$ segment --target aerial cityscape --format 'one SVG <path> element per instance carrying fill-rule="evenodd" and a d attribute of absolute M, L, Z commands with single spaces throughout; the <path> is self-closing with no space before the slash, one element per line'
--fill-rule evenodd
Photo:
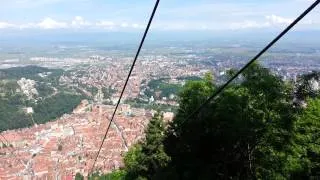
<path fill-rule="evenodd" d="M 241 23 L 236 18 L 240 15 L 245 17 L 271 11 L 274 5 L 265 2 L 256 10 L 249 11 L 248 7 L 258 5 L 250 2 L 239 3 L 233 2 L 224 3 L 201 1 L 199 6 L 189 2 L 179 9 L 175 3 L 165 2 L 160 8 L 159 18 L 147 38 L 127 85 L 113 121 L 110 121 L 118 101 L 145 26 L 136 10 L 125 3 L 123 19 L 129 19 L 131 13 L 136 12 L 130 20 L 139 21 L 130 23 L 117 19 L 110 21 L 99 20 L 84 9 L 110 10 L 120 4 L 113 1 L 99 7 L 99 3 L 83 1 L 79 2 L 78 10 L 88 13 L 88 20 L 78 15 L 70 22 L 65 19 L 59 21 L 49 17 L 35 24 L 36 12 L 30 12 L 29 22 L 22 21 L 11 13 L 4 8 L 29 9 L 44 7 L 53 14 L 59 5 L 72 5 L 73 0 L 36 2 L 15 0 L 13 3 L 6 2 L 2 8 L 4 21 L 0 21 L 0 180 L 31 179 L 44 179 L 67 180 L 81 178 L 87 179 L 95 173 L 101 175 L 120 172 L 124 172 L 133 179 L 161 179 L 165 177 L 185 179 L 193 179 L 203 173 L 204 178 L 222 179 L 233 178 L 254 179 L 270 172 L 259 166 L 252 170 L 250 145 L 251 129 L 247 131 L 250 143 L 243 143 L 249 155 L 243 155 L 250 162 L 250 171 L 244 170 L 249 176 L 242 176 L 242 170 L 236 175 L 226 169 L 235 167 L 226 167 L 216 170 L 216 176 L 206 176 L 212 167 L 196 174 L 197 170 L 190 170 L 190 174 L 176 173 L 196 166 L 185 165 L 181 168 L 172 163 L 181 161 L 197 150 L 207 152 L 193 147 L 196 140 L 184 135 L 184 131 L 179 132 L 177 122 L 204 100 L 193 96 L 208 96 L 208 92 L 225 83 L 233 72 L 240 69 L 260 51 L 276 34 L 292 21 L 294 17 L 293 9 L 302 5 L 306 7 L 311 1 L 297 1 L 288 6 L 288 18 L 264 14 L 264 23 L 254 19 Z M 233 119 L 230 114 L 234 113 L 235 119 L 253 115 L 251 119 L 267 118 L 264 122 L 269 129 L 269 124 L 287 116 L 280 113 L 298 113 L 294 115 L 314 119 L 307 122 L 313 126 L 304 132 L 319 126 L 320 116 L 318 109 L 309 110 L 315 114 L 306 117 L 311 99 L 319 99 L 320 85 L 320 48 L 319 13 L 317 10 L 288 35 L 260 57 L 257 62 L 262 68 L 257 74 L 286 93 L 273 95 L 273 87 L 262 83 L 255 85 L 255 89 L 265 88 L 270 90 L 271 98 L 265 102 L 269 94 L 264 91 L 251 92 L 249 80 L 260 79 L 246 74 L 239 77 L 222 97 L 234 90 L 236 95 L 229 95 L 233 105 L 240 101 L 233 96 L 243 97 L 242 93 L 253 93 L 246 99 L 251 102 L 243 106 L 241 112 L 246 112 L 245 106 L 260 111 L 243 115 L 226 105 L 222 112 L 229 115 L 225 119 Z M 294 150 L 295 155 L 284 158 L 283 154 L 290 151 L 275 148 L 267 152 L 262 146 L 257 148 L 259 152 L 253 161 L 259 164 L 264 152 L 281 164 L 278 158 L 293 166 L 300 164 L 310 168 L 308 176 L 320 175 L 320 164 L 302 164 L 313 162 L 312 160 L 298 161 L 289 161 L 296 157 L 303 158 L 301 154 L 303 148 Z M 136 151 L 148 152 L 149 138 L 161 139 L 160 146 L 149 146 L 154 150 L 159 150 L 147 168 L 141 168 L 142 175 L 132 169 L 140 165 L 135 160 L 143 163 L 149 160 L 134 159 Z M 219 11 L 218 24 L 203 26 L 202 23 L 208 23 L 210 19 L 199 21 L 199 14 L 208 15 L 209 7 Z M 214 132 L 208 137 L 217 140 L 221 137 L 214 131 L 225 126 L 196 123 L 185 127 L 199 128 L 202 124 L 205 133 Z M 264 137 L 278 140 L 289 134 L 285 128 L 298 125 L 288 124 L 281 126 L 281 133 L 271 136 L 273 131 L 257 129 L 256 134 L 268 132 Z M 243 139 L 235 133 L 243 131 L 230 126 L 222 134 L 234 134 L 241 139 L 235 142 L 228 138 L 234 149 L 241 147 Z M 298 179 L 304 179 L 299 168 L 285 166 L 285 172 L 295 172 L 287 176 L 281 173 L 281 179 L 289 179 L 297 175 Z M 152 126 L 159 114 L 164 125 L 158 125 L 165 130 L 153 136 Z M 232 22 L 224 15 L 225 11 L 212 7 L 214 5 L 229 8 L 238 23 Z M 149 3 L 135 7 L 148 15 L 153 4 Z M 284 140 L 298 146 L 304 136 L 296 136 Z M 310 146 L 315 159 L 320 158 L 319 144 Z M 169 18 L 174 12 L 181 13 L 191 19 L 185 22 L 180 16 Z M 218 108 L 206 113 L 222 119 Z M 99 153 L 97 154 L 109 123 L 111 127 Z M 260 179 L 277 179 L 278 171 L 273 172 L 269 175 Z M 217 157 L 229 147 L 219 147 L 215 152 Z M 306 78 L 306 89 L 300 90 L 302 78 Z M 170 165 L 175 168 L 175 173 L 182 176 L 171 176 Z M 283 0 L 274 4 L 285 7 L 287 0 Z M 193 5 L 195 14 L 187 16 Z M 197 132 L 192 129 L 186 129 L 187 134 Z M 263 103 L 257 104 L 254 94 Z M 170 162 L 164 169 L 161 162 Z M 197 156 L 190 164 L 200 161 Z M 209 138 L 204 134 L 199 134 L 202 139 Z M 306 135 L 306 140 L 317 141 Z M 207 119 L 204 112 L 199 118 Z M 181 141 L 171 140 L 182 136 Z M 225 105 L 223 97 L 218 102 Z M 269 169 L 270 160 L 264 168 Z M 150 171 L 157 175 L 149 176 Z M 249 89 L 242 91 L 243 86 Z M 170 160 L 165 158 L 171 154 Z M 202 87 L 213 85 L 206 89 Z M 221 175 L 220 170 L 227 175 Z M 169 146 L 170 143 L 178 146 Z M 278 130 L 275 125 L 270 125 Z M 162 148 L 166 153 L 162 154 Z"/>
<path fill-rule="evenodd" d="M 20 125 L 9 125 L 1 127 L 1 163 L 0 174 L 2 178 L 25 177 L 37 177 L 41 178 L 74 176 L 78 172 L 87 175 L 92 165 L 94 157 L 104 132 L 121 91 L 132 57 L 124 51 L 111 51 L 109 56 L 104 56 L 110 51 L 105 51 L 103 55 L 96 53 L 86 57 L 72 57 L 57 55 L 47 56 L 23 57 L 23 52 L 19 52 L 23 59 L 3 59 L 0 65 L 2 99 L 6 99 L 8 95 L 20 98 L 21 104 L 12 113 L 19 113 L 24 118 Z M 124 97 L 101 154 L 95 167 L 106 173 L 122 166 L 121 156 L 133 144 L 143 138 L 143 131 L 151 117 L 155 112 L 155 108 L 159 108 L 164 112 L 165 120 L 169 121 L 173 119 L 175 110 L 179 105 L 176 100 L 179 89 L 185 84 L 188 79 L 201 79 L 208 72 L 212 73 L 217 81 L 221 83 L 225 80 L 226 71 L 232 68 L 238 69 L 253 55 L 253 49 L 242 47 L 215 47 L 195 48 L 173 47 L 159 47 L 153 51 L 144 53 L 139 59 L 126 89 Z M 264 65 L 285 79 L 294 79 L 300 74 L 320 69 L 320 49 L 314 49 L 312 53 L 296 52 L 270 52 L 261 60 Z M 56 112 L 53 106 L 61 106 L 60 98 L 78 98 L 76 102 L 70 102 L 71 109 L 61 113 L 61 109 Z M 43 117 L 38 111 L 42 111 L 36 104 L 41 103 L 51 103 L 46 112 L 52 112 L 52 118 Z M 68 51 L 67 47 L 55 47 L 50 51 Z M 89 47 L 79 47 L 79 51 L 84 52 L 84 48 L 89 49 Z M 2 49 L 2 53 L 12 55 Z M 11 82 L 13 87 L 7 86 Z M 21 103 L 28 100 L 30 103 Z M 1 119 L 5 118 L 2 112 Z"/>

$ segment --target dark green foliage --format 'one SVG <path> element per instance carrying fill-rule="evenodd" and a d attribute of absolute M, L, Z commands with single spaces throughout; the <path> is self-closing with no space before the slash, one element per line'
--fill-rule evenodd
<path fill-rule="evenodd" d="M 53 88 L 44 83 L 38 83 L 35 88 L 36 88 L 39 94 L 38 96 L 41 97 L 46 97 L 52 95 L 54 92 Z"/>
<path fill-rule="evenodd" d="M 23 105 L 25 104 L 24 99 L 26 98 L 22 95 L 16 93 L 16 89 L 18 88 L 18 84 L 14 81 L 0 81 L 0 132 L 5 130 L 12 129 L 16 129 L 26 127 L 27 127 L 33 124 L 29 116 L 25 115 L 25 114 L 22 110 Z"/>
<path fill-rule="evenodd" d="M 148 84 L 148 88 L 150 88 L 146 90 L 145 93 L 146 96 L 149 97 L 153 96 L 156 99 L 160 99 L 164 97 L 168 97 L 167 98 L 172 94 L 176 95 L 182 88 L 182 86 L 178 84 L 172 84 L 164 82 L 168 79 L 158 79 L 156 80 L 151 80 Z M 158 92 L 156 91 L 160 91 L 160 95 L 159 98 L 156 97 L 155 92 Z"/>
<path fill-rule="evenodd" d="M 26 66 L 24 67 L 15 67 L 7 69 L 0 70 L 0 71 L 3 75 L 3 78 L 9 79 L 12 78 L 20 78 L 24 77 L 27 78 L 37 76 L 38 73 L 49 72 L 50 70 L 50 69 L 42 67 L 36 66 Z"/>
<path fill-rule="evenodd" d="M 59 69 L 50 69 L 42 67 L 36 66 L 27 66 L 23 67 L 15 67 L 7 69 L 4 69 L 0 70 L 0 78 L 3 79 L 15 79 L 17 80 L 24 77 L 24 78 L 31 79 L 38 81 L 39 80 L 44 80 L 37 74 L 42 73 L 51 72 L 51 74 L 44 78 L 47 82 L 51 82 L 53 85 L 57 85 L 57 83 L 60 77 L 63 73 L 63 70 Z"/>
<path fill-rule="evenodd" d="M 165 143 L 165 148 L 167 153 L 172 159 L 170 166 L 173 170 L 173 176 L 177 176 L 182 179 L 223 179 L 230 178 L 251 179 L 268 177 L 272 179 L 277 178 L 288 178 L 284 173 L 284 165 L 286 161 L 286 155 L 285 153 L 290 145 L 293 127 L 293 123 L 295 119 L 292 107 L 292 95 L 287 92 L 292 89 L 283 82 L 280 78 L 273 75 L 267 70 L 257 65 L 253 65 L 243 74 L 243 78 L 241 84 L 234 84 L 226 89 L 221 95 L 212 102 L 196 116 L 182 124 L 188 114 L 212 94 L 213 90 L 212 85 L 208 82 L 191 82 L 186 85 L 184 90 L 180 96 L 180 108 L 176 117 L 169 129 Z"/>
<path fill-rule="evenodd" d="M 104 179 L 103 177 L 99 179 L 108 180 L 125 180 L 126 172 L 123 170 L 118 170 L 116 171 L 115 171 L 109 174 L 105 175 L 104 174 Z"/>
<path fill-rule="evenodd" d="M 84 180 L 84 176 L 83 176 L 79 173 L 77 173 L 75 177 L 75 180 Z"/>
<path fill-rule="evenodd" d="M 161 84 L 161 86 L 159 88 L 160 92 L 161 90 L 160 98 L 164 97 L 168 97 L 172 94 L 177 94 L 180 90 L 182 88 L 181 85 L 173 84 Z"/>
<path fill-rule="evenodd" d="M 101 175 L 98 173 L 97 172 L 92 174 L 93 175 L 90 175 L 88 179 L 91 180 L 126 180 L 126 171 L 122 170 L 117 170 L 105 175 Z"/>
<path fill-rule="evenodd" d="M 19 86 L 16 81 L 8 80 L 3 80 L 5 81 L 0 81 L 0 93 L 3 93 L 5 97 L 6 96 L 12 96 L 16 93 L 16 89 L 20 88 L 19 87 Z M 2 94 L 0 97 L 3 96 Z"/>
<path fill-rule="evenodd" d="M 84 89 L 90 93 L 93 95 L 91 96 L 95 96 L 98 92 L 98 88 L 93 86 L 89 86 L 85 84 L 78 84 L 79 86 L 80 87 Z M 81 92 L 82 94 L 82 91 L 78 91 Z"/>
<path fill-rule="evenodd" d="M 156 114 L 149 123 L 147 128 L 145 132 L 146 134 L 146 138 L 144 142 L 138 144 L 131 149 L 126 155 L 124 159 L 126 173 L 127 171 L 126 179 L 153 179 L 161 175 L 162 168 L 165 168 L 170 159 L 164 151 L 162 142 L 164 137 L 164 133 L 165 127 L 162 119 L 162 115 Z"/>
<path fill-rule="evenodd" d="M 98 92 L 98 88 L 97 88 L 93 86 L 91 87 L 86 87 L 89 92 L 93 95 L 97 94 Z"/>
<path fill-rule="evenodd" d="M 152 89 L 156 89 L 160 87 L 160 85 L 164 80 L 168 80 L 169 79 L 162 78 L 160 79 L 152 80 L 148 83 L 148 87 Z"/>
<path fill-rule="evenodd" d="M 36 123 L 43 123 L 54 120 L 64 114 L 72 112 L 72 111 L 81 101 L 81 96 L 69 94 L 60 93 L 56 95 L 48 98 L 43 101 L 39 102 L 38 104 L 34 105 L 34 112 L 35 112 L 33 116 Z"/>
<path fill-rule="evenodd" d="M 106 88 L 107 87 L 103 87 L 102 90 L 102 91 L 104 95 L 105 100 L 106 98 L 110 98 L 115 92 L 116 94 L 116 90 L 115 90 L 110 87 Z"/>
<path fill-rule="evenodd" d="M 88 178 L 90 180 L 99 180 L 100 175 L 101 176 L 98 172 L 93 172 L 95 173 L 90 174 Z"/>
<path fill-rule="evenodd" d="M 57 69 L 51 69 L 34 66 L 27 66 L 25 67 L 18 67 L 0 70 L 1 78 L 5 78 L 0 81 L 0 131 L 11 129 L 15 129 L 27 127 L 33 125 L 33 118 L 36 123 L 44 123 L 57 118 L 66 113 L 70 113 L 81 101 L 82 97 L 73 93 L 74 92 L 69 93 L 59 85 L 59 77 L 63 74 L 63 70 Z M 39 97 L 37 97 L 37 102 L 34 100 L 28 100 L 20 91 L 20 93 L 16 91 L 20 88 L 16 81 L 23 77 L 36 80 L 36 88 L 39 93 Z M 33 107 L 34 114 L 30 115 L 26 115 L 23 111 L 23 107 Z M 46 77 L 40 77 L 37 73 L 43 73 Z M 54 87 L 57 89 L 57 94 L 54 95 Z M 59 91 L 63 91 L 65 93 L 58 93 Z M 47 72 L 51 72 L 51 74 L 46 74 Z"/>
<path fill-rule="evenodd" d="M 306 74 L 299 76 L 297 82 L 296 90 L 295 94 L 298 100 L 306 100 L 307 97 L 313 97 L 319 96 L 320 93 L 319 90 L 317 90 L 313 89 L 312 85 L 312 81 L 315 81 L 320 82 L 320 72 L 314 72 Z"/>
<path fill-rule="evenodd" d="M 0 96 L 0 132 L 5 130 L 12 129 L 16 129 L 26 127 L 33 125 L 31 120 L 29 116 L 28 116 L 22 111 L 21 106 L 23 103 L 22 99 L 18 95 L 16 96 L 11 96 L 7 98 L 1 98 Z"/>
<path fill-rule="evenodd" d="M 194 81 L 198 81 L 203 79 L 197 76 L 185 76 L 184 77 L 180 77 L 176 78 L 179 80 Z"/>
<path fill-rule="evenodd" d="M 174 112 L 178 109 L 176 108 L 178 107 L 167 104 L 161 104 L 149 103 L 148 101 L 144 101 L 140 99 L 136 98 L 137 99 L 127 100 L 123 103 L 130 104 L 132 107 L 137 108 L 141 108 L 149 110 L 156 110 L 166 112 Z"/>
<path fill-rule="evenodd" d="M 59 80 L 61 76 L 62 74 L 63 76 L 64 71 L 60 69 L 50 69 L 50 72 L 53 74 L 48 75 L 48 76 L 41 79 L 39 80 L 42 81 L 47 82 L 51 84 L 52 87 L 59 87 L 60 83 L 59 85 Z"/>
<path fill-rule="evenodd" d="M 308 98 L 307 103 L 308 105 L 306 109 L 302 111 L 300 116 L 295 124 L 296 135 L 296 139 L 294 149 L 299 155 L 301 157 L 297 163 L 301 164 L 300 170 L 298 175 L 306 177 L 315 176 L 320 177 L 320 98 L 312 99 Z"/>

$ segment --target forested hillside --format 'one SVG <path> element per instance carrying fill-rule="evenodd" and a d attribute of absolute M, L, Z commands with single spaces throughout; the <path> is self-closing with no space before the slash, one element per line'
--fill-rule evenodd
<path fill-rule="evenodd" d="M 6 130 L 28 127 L 36 123 L 38 124 L 50 121 L 60 117 L 66 113 L 70 113 L 80 102 L 83 97 L 79 94 L 70 92 L 63 87 L 59 85 L 59 79 L 64 71 L 60 69 L 51 69 L 34 66 L 27 66 L 25 67 L 18 67 L 0 70 L 0 132 Z M 27 113 L 25 109 L 28 107 L 33 109 L 33 113 Z M 30 89 L 21 89 L 21 83 L 29 88 Z M 28 97 L 25 92 L 33 95 Z M 25 80 L 21 80 L 23 77 Z"/>

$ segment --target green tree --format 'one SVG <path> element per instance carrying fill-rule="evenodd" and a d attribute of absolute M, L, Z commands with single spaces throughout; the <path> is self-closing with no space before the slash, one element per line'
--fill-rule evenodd
<path fill-rule="evenodd" d="M 132 147 L 130 149 L 126 154 L 124 158 L 125 169 L 128 173 L 127 175 L 127 179 L 134 179 L 139 176 L 139 174 L 142 170 L 146 170 L 147 168 L 143 165 L 145 164 L 140 164 L 144 157 L 145 158 L 143 153 L 142 152 L 142 145 L 143 144 L 139 143 L 137 144 L 136 144 Z"/>
<path fill-rule="evenodd" d="M 298 120 L 295 124 L 296 136 L 296 143 L 295 150 L 300 157 L 298 162 L 296 163 L 302 165 L 297 173 L 296 171 L 296 176 L 301 177 L 320 176 L 320 98 L 313 99 L 309 98 L 307 100 L 307 108 L 301 111 L 301 115 L 299 116 Z"/>
<path fill-rule="evenodd" d="M 34 105 L 33 104 L 34 112 L 35 112 L 33 116 L 36 123 L 46 123 L 46 122 L 55 120 L 55 119 L 60 117 L 64 114 L 71 113 L 75 107 L 79 105 L 82 99 L 82 97 L 78 95 L 62 93 L 59 93 L 56 95 L 48 98 Z"/>
<path fill-rule="evenodd" d="M 105 177 L 101 179 L 106 180 L 125 180 L 126 175 L 126 171 L 124 170 L 117 170 L 109 174 L 103 176 Z"/>
<path fill-rule="evenodd" d="M 82 176 L 80 173 L 77 173 L 75 177 L 75 180 L 84 180 L 83 174 Z"/>
<path fill-rule="evenodd" d="M 157 113 L 150 121 L 145 131 L 146 136 L 145 141 L 138 144 L 131 149 L 126 155 L 124 160 L 126 167 L 127 174 L 126 179 L 153 179 L 160 174 L 160 170 L 164 168 L 170 160 L 164 151 L 162 142 L 164 137 L 165 126 L 163 122 L 163 118 L 161 114 Z"/>
<path fill-rule="evenodd" d="M 291 136 L 295 119 L 294 112 L 292 105 L 292 96 L 289 92 L 293 89 L 291 85 L 282 81 L 281 78 L 274 75 L 266 69 L 255 63 L 243 74 L 238 83 L 233 84 L 226 89 L 223 93 L 207 106 L 197 115 L 185 121 L 189 114 L 212 94 L 214 87 L 210 81 L 200 81 L 187 83 L 183 91 L 180 95 L 179 103 L 180 107 L 176 116 L 173 122 L 170 126 L 165 141 L 165 151 L 171 158 L 170 168 L 172 177 L 178 177 L 178 179 L 226 179 L 230 178 L 251 179 L 259 178 L 282 179 L 289 177 L 289 172 L 286 172 L 285 166 L 287 162 L 287 158 L 291 152 L 287 152 L 292 141 Z"/>
<path fill-rule="evenodd" d="M 309 97 L 314 97 L 319 96 L 320 92 L 319 94 L 320 91 L 316 89 L 314 89 L 313 84 L 314 81 L 320 82 L 320 72 L 313 72 L 299 76 L 296 85 L 296 90 L 295 94 L 298 100 L 305 100 Z"/>
<path fill-rule="evenodd" d="M 114 171 L 110 173 L 109 174 L 101 175 L 97 172 L 94 173 L 90 175 L 88 179 L 91 180 L 125 180 L 126 175 L 126 171 L 124 170 L 118 170 Z"/>

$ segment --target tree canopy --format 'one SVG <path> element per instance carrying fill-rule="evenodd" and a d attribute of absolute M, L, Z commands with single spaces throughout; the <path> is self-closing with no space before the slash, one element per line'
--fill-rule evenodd
<path fill-rule="evenodd" d="M 161 118 L 153 118 L 146 130 L 146 139 L 134 146 L 125 156 L 125 170 L 127 174 L 124 179 L 309 179 L 313 177 L 319 177 L 320 167 L 320 98 L 313 92 L 309 93 L 307 88 L 303 90 L 303 96 L 307 104 L 306 108 L 295 106 L 294 101 L 297 95 L 297 85 L 283 80 L 258 64 L 253 64 L 233 83 L 196 115 L 187 120 L 185 119 L 216 90 L 213 78 L 207 74 L 203 80 L 191 81 L 186 83 L 179 96 L 179 102 L 180 106 L 173 121 L 165 126 L 159 125 Z"/>
<path fill-rule="evenodd" d="M 165 126 L 163 122 L 163 118 L 161 114 L 157 113 L 150 121 L 145 131 L 146 136 L 144 141 L 139 143 L 132 148 L 126 155 L 124 159 L 125 165 L 125 169 L 127 172 L 126 179 L 153 179 L 160 174 L 160 170 L 166 167 L 170 159 L 164 151 L 163 142 Z"/>

